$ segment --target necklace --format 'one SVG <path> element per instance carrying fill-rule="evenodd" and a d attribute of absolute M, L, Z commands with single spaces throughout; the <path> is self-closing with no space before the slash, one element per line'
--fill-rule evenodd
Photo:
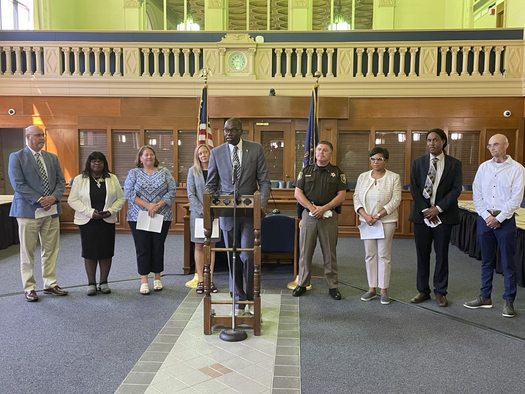
<path fill-rule="evenodd" d="M 92 176 L 92 177 L 93 179 L 96 183 L 98 188 L 100 189 L 101 185 L 101 184 L 105 182 L 103 177 L 94 178 L 96 177 Z"/>

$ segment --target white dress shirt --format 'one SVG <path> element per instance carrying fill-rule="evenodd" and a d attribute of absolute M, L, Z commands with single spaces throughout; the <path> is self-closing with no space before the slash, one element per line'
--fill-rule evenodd
<path fill-rule="evenodd" d="M 444 170 L 445 160 L 445 154 L 442 152 L 440 155 L 434 156 L 430 153 L 429 158 L 430 165 L 432 165 L 432 161 L 434 157 L 438 159 L 437 163 L 436 164 L 436 175 L 435 180 L 433 184 L 432 190 L 432 194 L 430 200 L 432 206 L 436 205 L 435 204 L 437 189 Z M 443 211 L 438 207 L 441 213 Z"/>
<path fill-rule="evenodd" d="M 232 164 L 233 164 L 233 150 L 235 146 L 238 148 L 237 153 L 239 158 L 239 162 L 242 168 L 242 143 L 243 141 L 241 137 L 237 145 L 228 144 L 228 145 L 230 152 L 230 156 Z"/>
<path fill-rule="evenodd" d="M 491 215 L 488 210 L 502 211 L 495 217 L 500 223 L 507 219 L 511 218 L 520 206 L 523 199 L 525 180 L 525 168 L 519 163 L 514 161 L 509 154 L 507 158 L 503 163 L 498 163 L 493 159 L 486 161 L 479 166 L 473 184 L 473 200 L 476 211 L 484 220 Z"/>

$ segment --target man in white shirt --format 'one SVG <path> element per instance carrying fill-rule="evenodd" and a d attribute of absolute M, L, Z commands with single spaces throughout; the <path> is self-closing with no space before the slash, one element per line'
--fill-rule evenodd
<path fill-rule="evenodd" d="M 491 297 L 493 273 L 495 268 L 496 254 L 499 249 L 501 266 L 504 276 L 504 291 L 503 298 L 505 302 L 502 315 L 510 318 L 515 316 L 515 311 L 513 305 L 517 288 L 515 255 L 517 239 L 516 224 L 514 216 L 515 212 L 520 206 L 524 196 L 525 169 L 521 164 L 513 160 L 506 152 L 509 146 L 508 139 L 503 134 L 496 134 L 490 138 L 487 146 L 493 158 L 481 164 L 476 174 L 473 185 L 473 201 L 478 214 L 477 227 L 478 240 L 481 246 L 482 262 L 480 295 L 475 299 L 464 304 L 466 308 L 474 309 L 483 308 L 493 308 Z"/>

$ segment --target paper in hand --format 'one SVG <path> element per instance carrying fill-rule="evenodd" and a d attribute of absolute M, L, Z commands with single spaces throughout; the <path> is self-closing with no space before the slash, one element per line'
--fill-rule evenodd
<path fill-rule="evenodd" d="M 153 217 L 149 217 L 148 211 L 140 211 L 138 215 L 136 229 L 146 231 L 160 233 L 162 228 L 164 215 L 157 214 Z"/>

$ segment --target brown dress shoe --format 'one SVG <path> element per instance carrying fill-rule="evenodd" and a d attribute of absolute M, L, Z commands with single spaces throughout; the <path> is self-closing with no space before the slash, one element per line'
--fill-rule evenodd
<path fill-rule="evenodd" d="M 417 304 L 430 299 L 431 298 L 429 294 L 425 293 L 419 293 L 409 301 L 411 302 L 409 303 L 413 303 Z"/>
<path fill-rule="evenodd" d="M 24 294 L 26 301 L 31 302 L 35 302 L 39 299 L 37 294 L 35 290 L 31 290 L 29 291 L 25 291 L 25 294 Z"/>
<path fill-rule="evenodd" d="M 43 290 L 44 294 L 49 294 L 59 296 L 64 296 L 68 295 L 68 291 L 61 289 L 57 284 L 57 286 L 50 288 L 48 288 Z"/>
<path fill-rule="evenodd" d="M 441 307 L 447 307 L 448 305 L 448 301 L 446 295 L 438 294 L 436 294 L 436 301 L 438 306 Z"/>

